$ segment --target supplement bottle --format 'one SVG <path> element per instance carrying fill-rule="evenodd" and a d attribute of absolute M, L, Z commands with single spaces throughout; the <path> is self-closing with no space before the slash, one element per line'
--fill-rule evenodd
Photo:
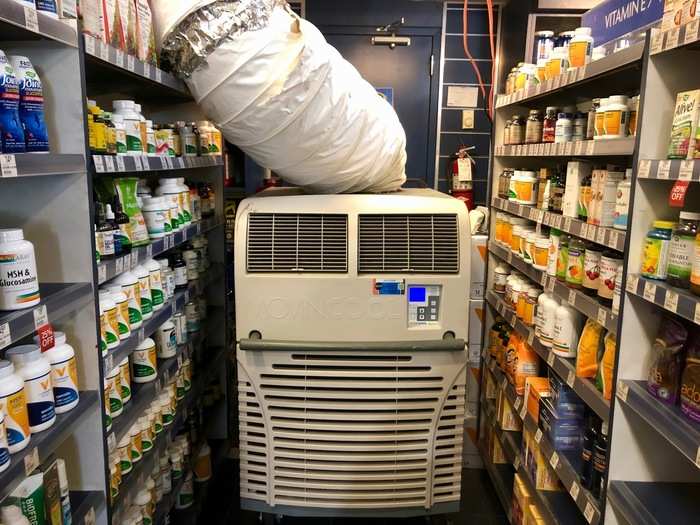
<path fill-rule="evenodd" d="M 119 341 L 130 337 L 130 331 L 128 321 L 128 302 L 126 296 L 121 290 L 121 286 L 115 285 L 99 291 L 99 299 L 105 313 L 106 327 L 105 326 L 108 348 L 115 348 L 119 345 Z M 115 334 L 117 338 L 116 343 L 113 339 Z"/>
<path fill-rule="evenodd" d="M 211 153 L 209 148 L 211 143 L 211 130 L 208 121 L 197 121 L 196 126 L 199 136 L 199 156 L 209 156 Z"/>
<path fill-rule="evenodd" d="M 182 253 L 178 252 L 174 257 L 173 264 L 173 268 L 175 289 L 178 290 L 183 289 L 187 287 L 187 271 L 186 264 L 183 257 Z"/>
<path fill-rule="evenodd" d="M 169 210 L 164 201 L 163 197 L 142 198 L 143 203 L 142 210 L 148 233 L 150 239 L 156 239 L 164 237 L 166 233 L 166 222 L 170 227 L 168 216 Z"/>
<path fill-rule="evenodd" d="M 573 124 L 572 115 L 569 113 L 559 113 L 556 124 L 555 133 L 555 143 L 560 143 L 571 142 L 573 135 Z"/>
<path fill-rule="evenodd" d="M 637 119 L 638 113 L 639 95 L 630 98 L 628 102 L 629 118 L 629 122 L 628 127 L 630 136 L 636 136 L 637 132 Z"/>
<path fill-rule="evenodd" d="M 573 124 L 573 128 L 572 141 L 581 141 L 586 140 L 587 130 L 587 115 L 582 112 L 576 112 L 574 116 Z"/>
<path fill-rule="evenodd" d="M 599 101 L 599 105 L 595 112 L 594 129 L 594 140 L 597 140 L 605 138 L 605 116 L 609 99 L 607 98 L 601 98 Z"/>
<path fill-rule="evenodd" d="M 510 144 L 517 145 L 523 144 L 525 141 L 525 126 L 526 126 L 524 117 L 517 115 L 513 115 L 511 121 L 511 125 L 509 129 Z"/>
<path fill-rule="evenodd" d="M 6 470 L 10 465 L 10 455 L 7 438 L 5 423 L 5 417 L 2 411 L 0 411 L 0 473 Z"/>
<path fill-rule="evenodd" d="M 128 302 L 129 320 L 130 329 L 133 330 L 142 326 L 143 319 L 141 305 L 141 297 L 139 285 L 139 280 L 135 274 L 130 271 L 126 271 L 115 278 L 113 282 L 116 285 L 120 285 L 123 292 L 126 296 Z"/>
<path fill-rule="evenodd" d="M 185 480 L 180 489 L 175 506 L 176 509 L 186 509 L 191 507 L 194 503 L 194 493 L 193 478 L 191 470 L 185 476 Z"/>
<path fill-rule="evenodd" d="M 10 361 L 0 360 L 0 413 L 4 414 L 5 419 L 4 423 L 8 441 L 9 452 L 13 454 L 23 450 L 30 441 L 30 432 L 24 381 L 15 371 L 15 367 Z"/>
<path fill-rule="evenodd" d="M 129 434 L 131 442 L 130 448 L 132 463 L 136 463 L 140 461 L 143 456 L 143 452 L 141 436 L 141 428 L 138 420 L 130 427 Z"/>
<path fill-rule="evenodd" d="M 605 134 L 603 138 L 608 139 L 622 138 L 628 136 L 629 130 L 629 120 L 628 97 L 623 95 L 615 95 L 608 98 L 608 103 L 605 108 L 604 124 Z"/>
<path fill-rule="evenodd" d="M 22 229 L 11 228 L 9 229 L 0 229 L 0 283 L 0 310 L 18 310 L 37 305 L 40 301 L 39 284 L 37 273 L 33 243 L 25 240 Z"/>
<path fill-rule="evenodd" d="M 73 409 L 79 403 L 79 394 L 77 366 L 74 349 L 67 342 L 65 332 L 54 331 L 55 345 L 44 352 L 43 357 L 49 361 L 52 370 L 51 374 L 53 389 L 53 394 L 55 401 L 55 412 L 59 414 L 67 412 Z M 37 336 L 34 341 L 39 341 Z"/>
<path fill-rule="evenodd" d="M 153 521 L 153 517 L 151 511 L 151 501 L 152 501 L 150 492 L 146 489 L 145 489 L 138 492 L 137 496 L 134 502 L 140 510 L 142 517 L 142 525 L 152 525 Z"/>
<path fill-rule="evenodd" d="M 147 153 L 147 125 L 146 120 L 142 113 L 142 109 L 140 104 L 134 103 L 133 107 L 135 112 L 139 118 L 139 126 L 140 134 L 142 149 L 142 153 L 145 154 Z"/>
<path fill-rule="evenodd" d="M 667 273 L 667 280 L 670 285 L 682 288 L 689 288 L 694 256 L 695 256 L 695 241 L 700 223 L 700 213 L 680 212 L 679 222 L 673 232 L 669 247 Z"/>
<path fill-rule="evenodd" d="M 560 169 L 556 169 L 550 180 L 550 203 L 549 210 L 555 213 L 562 214 L 565 189 L 565 174 Z"/>
<path fill-rule="evenodd" d="M 117 155 L 116 132 L 116 128 L 113 122 L 113 117 L 112 113 L 107 112 L 103 112 L 102 117 L 106 125 L 106 146 L 107 154 L 112 155 Z"/>
<path fill-rule="evenodd" d="M 131 445 L 130 436 L 128 432 L 119 440 L 117 447 L 119 459 L 119 464 L 121 472 L 122 477 L 126 475 L 131 472 L 133 468 L 130 451 Z"/>
<path fill-rule="evenodd" d="M 151 293 L 151 301 L 154 312 L 160 310 L 163 306 L 165 298 L 164 294 L 161 270 L 160 264 L 153 259 L 149 259 L 144 265 L 149 273 L 149 285 Z"/>
<path fill-rule="evenodd" d="M 542 344 L 547 347 L 551 347 L 553 343 L 555 323 L 556 323 L 556 314 L 559 304 L 554 295 L 550 293 L 545 293 L 541 306 L 541 324 L 539 336 Z"/>
<path fill-rule="evenodd" d="M 547 64 L 547 77 L 552 79 L 567 71 L 569 67 L 568 50 L 564 47 L 555 47 Z"/>
<path fill-rule="evenodd" d="M 565 279 L 567 285 L 572 288 L 578 289 L 582 288 L 583 282 L 585 251 L 585 245 L 583 241 L 576 237 L 571 237 L 568 246 L 568 256 L 566 268 Z"/>
<path fill-rule="evenodd" d="M 182 210 L 184 225 L 188 225 L 192 223 L 192 218 L 190 198 L 190 193 L 189 189 L 185 183 L 184 184 L 185 179 L 181 177 L 175 179 L 177 187 L 179 191 L 178 200 L 178 207 Z"/>
<path fill-rule="evenodd" d="M 626 174 L 626 178 L 618 183 L 617 186 L 613 227 L 616 229 L 623 230 L 627 230 L 629 203 L 630 203 L 631 183 L 631 170 L 627 170 Z"/>
<path fill-rule="evenodd" d="M 167 259 L 160 259 L 155 261 L 160 265 L 161 271 L 161 275 L 164 293 L 164 300 L 169 300 L 174 294 L 175 290 L 175 286 L 174 273 L 170 267 Z"/>
<path fill-rule="evenodd" d="M 542 115 L 539 110 L 533 109 L 535 110 L 530 110 L 528 118 L 527 118 L 525 134 L 525 143 L 529 144 L 534 143 L 538 143 L 542 141 L 543 121 Z"/>
<path fill-rule="evenodd" d="M 555 141 L 556 129 L 557 116 L 558 112 L 556 107 L 551 106 L 546 108 L 546 112 L 543 121 L 542 139 L 541 141 L 545 143 L 552 143 Z"/>
<path fill-rule="evenodd" d="M 560 242 L 558 252 L 557 264 L 556 269 L 556 277 L 558 281 L 563 282 L 566 280 L 567 269 L 568 265 L 569 251 L 569 235 L 560 235 Z"/>
<path fill-rule="evenodd" d="M 180 195 L 181 190 L 176 179 L 161 179 L 158 187 L 156 190 L 156 195 L 163 196 L 171 209 L 172 209 L 174 205 L 177 210 L 177 214 L 174 219 L 174 223 L 173 230 L 181 230 L 185 223 L 184 210 L 181 206 Z"/>
<path fill-rule="evenodd" d="M 12 66 L 4 53 L 0 49 L 0 129 L 2 129 L 0 136 L 0 151 L 6 154 L 22 153 L 26 152 L 25 136 L 19 113 L 19 103 L 20 99 L 19 84 Z"/>
<path fill-rule="evenodd" d="M 169 393 L 165 392 L 159 398 L 160 409 L 164 427 L 168 427 L 173 424 L 174 418 L 174 414 L 172 409 L 172 405 Z"/>
<path fill-rule="evenodd" d="M 107 204 L 106 211 L 106 216 L 108 221 L 113 221 L 115 228 L 115 251 L 117 255 L 130 253 L 132 248 L 132 231 L 128 215 L 124 212 L 118 197 L 116 195 L 114 201 L 112 208 Z M 119 246 L 119 251 L 116 250 Z"/>
<path fill-rule="evenodd" d="M 644 243 L 644 247 L 642 259 L 641 270 L 642 276 L 652 279 L 665 280 L 667 275 L 668 254 L 673 230 L 675 223 L 671 221 L 658 220 L 653 222 L 652 228 L 647 234 Z"/>
<path fill-rule="evenodd" d="M 547 274 L 554 277 L 556 274 L 558 255 L 561 237 L 561 231 L 551 227 L 550 232 L 550 236 L 549 238 L 550 242 L 547 261 L 547 266 L 546 270 Z"/>
<path fill-rule="evenodd" d="M 591 109 L 587 112 L 586 134 L 585 138 L 588 140 L 592 140 L 595 135 L 596 114 L 597 110 L 600 106 L 600 98 L 596 98 L 592 100 L 592 104 Z"/>
<path fill-rule="evenodd" d="M 111 430 L 113 421 L 112 419 L 110 407 L 110 392 L 112 387 L 110 381 L 105 377 L 103 384 L 103 398 L 105 431 L 108 432 Z"/>
<path fill-rule="evenodd" d="M 44 99 L 41 79 L 27 56 L 14 56 L 8 57 L 18 82 L 19 98 L 19 105 L 18 110 L 24 133 L 26 152 L 49 152 L 49 140 L 47 127 L 44 116 Z"/>
<path fill-rule="evenodd" d="M 159 327 L 156 334 L 157 347 L 158 351 L 157 354 L 158 358 L 165 359 L 175 357 L 177 350 L 177 339 L 175 331 L 175 326 L 172 321 L 168 320 Z"/>
<path fill-rule="evenodd" d="M 113 103 L 114 114 L 120 115 L 123 119 L 125 129 L 127 150 L 126 154 L 134 156 L 143 154 L 144 150 L 142 139 L 141 126 L 141 116 L 135 110 L 135 103 L 131 100 L 115 100 Z"/>
<path fill-rule="evenodd" d="M 571 307 L 566 304 L 562 304 L 556 309 L 556 314 L 552 346 L 552 351 L 557 355 L 567 358 L 572 358 L 576 357 L 579 337 L 581 330 L 581 315 Z"/>
<path fill-rule="evenodd" d="M 101 202 L 96 202 L 95 205 L 97 228 L 98 235 L 100 239 L 98 249 L 101 259 L 110 259 L 114 258 L 115 254 L 114 229 L 112 224 L 106 220 L 104 208 Z"/>
<path fill-rule="evenodd" d="M 119 417 L 123 412 L 123 408 L 124 402 L 122 398 L 121 375 L 120 367 L 117 366 L 107 373 L 106 378 L 109 384 L 109 398 L 110 414 L 112 418 Z"/>
<path fill-rule="evenodd" d="M 155 437 L 152 432 L 152 426 L 149 420 L 149 416 L 147 415 L 139 418 L 138 422 L 140 426 L 141 432 L 141 436 L 142 450 L 144 454 L 152 450 Z"/>
<path fill-rule="evenodd" d="M 123 254 L 125 249 L 124 242 L 127 242 L 128 246 L 131 244 L 125 240 L 125 236 L 120 229 L 115 220 L 115 216 L 113 212 L 110 204 L 105 204 L 105 232 L 110 230 L 114 249 L 114 255 L 119 256 Z"/>
<path fill-rule="evenodd" d="M 51 377 L 51 366 L 48 360 L 43 357 L 40 348 L 35 345 L 22 345 L 8 349 L 5 356 L 15 365 L 18 375 L 23 379 L 25 391 L 30 433 L 37 433 L 49 428 L 53 425 L 56 419 L 54 398 Z"/>
<path fill-rule="evenodd" d="M 133 382 L 138 384 L 150 382 L 157 378 L 157 367 L 156 346 L 154 341 L 150 337 L 143 340 L 134 351 L 131 357 L 133 372 Z"/>
<path fill-rule="evenodd" d="M 578 68 L 590 63 L 593 49 L 593 37 L 591 36 L 592 30 L 590 27 L 580 27 L 575 29 L 573 37 L 569 43 L 568 48 L 568 52 L 570 67 Z"/>
<path fill-rule="evenodd" d="M 503 136 L 503 144 L 505 145 L 509 145 L 511 144 L 510 137 L 510 128 L 512 124 L 512 122 L 509 118 L 505 123 L 504 127 Z"/>
<path fill-rule="evenodd" d="M 193 131 L 191 126 L 185 125 L 179 128 L 179 132 L 184 156 L 197 156 L 198 150 L 198 144 L 197 142 L 198 138 Z"/>
<path fill-rule="evenodd" d="M 606 250 L 602 255 L 600 259 L 600 268 L 599 285 L 597 295 L 600 302 L 607 306 L 611 306 L 612 304 L 617 284 L 617 279 L 622 267 L 623 262 L 619 253 L 612 250 Z"/>
<path fill-rule="evenodd" d="M 598 250 L 596 246 L 591 243 L 587 243 L 585 251 L 584 262 L 584 271 L 582 289 L 587 295 L 594 296 L 598 294 L 600 271 L 600 263 L 602 255 L 602 252 Z"/>
<path fill-rule="evenodd" d="M 120 156 L 127 154 L 127 144 L 126 129 L 123 115 L 114 113 L 112 115 L 112 123 L 114 127 L 115 153 Z"/>
<path fill-rule="evenodd" d="M 509 273 L 508 267 L 503 264 L 498 264 L 494 271 L 494 283 L 493 288 L 495 292 L 500 294 L 505 292 L 505 288 L 506 278 L 508 277 Z"/>
<path fill-rule="evenodd" d="M 131 391 L 131 378 L 130 365 L 128 355 L 119 363 L 120 375 L 120 383 L 121 391 L 120 389 L 121 397 L 124 404 L 130 401 L 132 396 Z"/>
<path fill-rule="evenodd" d="M 138 286 L 140 298 L 140 303 L 143 321 L 151 318 L 153 314 L 153 308 L 151 300 L 150 280 L 150 276 L 149 272 L 144 265 L 140 264 L 133 269 L 134 274 L 138 280 Z"/>

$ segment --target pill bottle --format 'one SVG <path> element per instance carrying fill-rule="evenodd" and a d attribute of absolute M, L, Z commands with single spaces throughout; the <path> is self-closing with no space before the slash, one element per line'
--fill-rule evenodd
<path fill-rule="evenodd" d="M 558 250 L 558 255 L 556 265 L 556 277 L 558 281 L 563 282 L 566 280 L 566 272 L 568 264 L 568 257 L 570 237 L 567 235 L 561 235 Z"/>
<path fill-rule="evenodd" d="M 159 461 L 163 490 L 163 494 L 169 494 L 172 490 L 172 481 L 170 464 L 168 455 L 161 456 Z"/>
<path fill-rule="evenodd" d="M 152 499 L 151 494 L 148 489 L 144 489 L 139 491 L 135 499 L 134 503 L 139 509 L 141 513 L 143 521 L 141 525 L 152 525 L 153 521 L 153 517 L 151 508 L 152 506 Z"/>
<path fill-rule="evenodd" d="M 10 465 L 10 455 L 5 423 L 5 418 L 4 413 L 0 410 L 0 473 L 6 470 Z"/>
<path fill-rule="evenodd" d="M 529 114 L 526 122 L 525 137 L 525 143 L 531 144 L 532 143 L 537 143 L 541 142 L 542 138 L 543 119 L 541 111 L 534 109 L 529 111 Z"/>
<path fill-rule="evenodd" d="M 590 62 L 591 60 L 593 48 L 593 37 L 591 36 L 592 30 L 590 27 L 580 27 L 575 29 L 573 37 L 569 43 L 568 52 L 570 67 L 578 68 L 584 66 Z"/>
<path fill-rule="evenodd" d="M 553 228 L 550 231 L 550 242 L 547 263 L 547 274 L 551 276 L 556 276 L 557 264 L 559 253 L 559 248 L 561 237 L 561 231 L 557 229 Z"/>
<path fill-rule="evenodd" d="M 538 236 L 534 243 L 532 262 L 533 267 L 541 271 L 546 271 L 548 267 L 549 255 L 552 241 L 551 237 L 542 236 Z"/>
<path fill-rule="evenodd" d="M 153 447 L 155 438 L 152 427 L 149 420 L 150 415 L 144 415 L 138 419 L 138 423 L 141 433 L 142 451 L 144 454 L 151 451 Z"/>
<path fill-rule="evenodd" d="M 112 123 L 114 127 L 115 149 L 117 155 L 127 155 L 127 144 L 126 129 L 123 115 L 116 113 L 112 113 Z"/>
<path fill-rule="evenodd" d="M 541 303 L 538 297 L 538 304 L 540 304 L 541 310 L 541 326 L 539 336 L 542 344 L 547 347 L 551 347 L 554 335 L 554 329 L 556 321 L 556 312 L 559 304 L 553 294 L 549 293 L 545 293 Z"/>
<path fill-rule="evenodd" d="M 176 376 L 176 397 L 177 401 L 181 401 L 185 396 L 185 387 L 184 378 L 181 369 Z"/>
<path fill-rule="evenodd" d="M 587 132 L 587 124 L 588 120 L 586 114 L 582 112 L 575 112 L 573 120 L 573 124 L 572 141 L 581 141 L 586 140 Z"/>
<path fill-rule="evenodd" d="M 157 352 L 158 359 L 166 359 L 175 357 L 177 350 L 177 340 L 175 326 L 171 320 L 168 320 L 161 325 L 156 332 Z"/>
<path fill-rule="evenodd" d="M 695 239 L 697 235 L 700 224 L 700 213 L 680 212 L 679 222 L 673 232 L 669 249 L 667 271 L 667 280 L 670 285 L 686 289 L 690 287 L 690 279 L 695 251 Z"/>
<path fill-rule="evenodd" d="M 142 113 L 141 104 L 135 103 L 133 105 L 134 113 L 138 114 L 139 120 L 139 127 L 142 149 L 142 153 L 145 154 L 147 153 L 147 125 L 146 120 Z"/>
<path fill-rule="evenodd" d="M 172 318 L 174 324 L 176 329 L 177 344 L 182 344 L 186 343 L 189 339 L 187 330 L 186 317 L 183 312 L 177 312 Z"/>
<path fill-rule="evenodd" d="M 119 346 L 119 327 L 117 321 L 117 308 L 109 292 L 100 290 L 98 295 L 99 299 L 99 305 L 101 313 L 101 331 L 103 335 L 106 349 L 110 350 Z"/>
<path fill-rule="evenodd" d="M 546 71 L 546 67 L 548 59 L 546 58 L 538 58 L 536 65 L 536 73 L 537 79 L 540 84 L 544 82 L 547 78 L 546 76 L 547 72 Z"/>
<path fill-rule="evenodd" d="M 179 128 L 179 133 L 181 141 L 183 154 L 185 156 L 197 156 L 198 150 L 197 137 L 194 133 L 191 126 L 185 124 Z"/>
<path fill-rule="evenodd" d="M 112 419 L 119 417 L 123 412 L 123 402 L 121 390 L 121 374 L 119 366 L 115 367 L 107 373 L 106 377 L 109 384 L 109 396 L 110 412 Z"/>
<path fill-rule="evenodd" d="M 138 419 L 131 427 L 129 430 L 130 442 L 130 450 L 132 463 L 137 463 L 142 459 L 143 455 L 143 448 L 141 434 L 141 427 Z"/>
<path fill-rule="evenodd" d="M 551 143 L 555 142 L 556 134 L 556 125 L 558 112 L 556 107 L 550 106 L 546 108 L 545 116 L 543 120 L 543 127 L 542 142 L 547 143 Z"/>
<path fill-rule="evenodd" d="M 194 301 L 189 301 L 185 306 L 185 312 L 187 327 L 187 332 L 190 333 L 196 332 L 200 330 L 200 314 L 199 307 L 198 303 Z"/>
<path fill-rule="evenodd" d="M 594 138 L 596 126 L 596 114 L 597 110 L 600 106 L 600 98 L 594 98 L 590 109 L 587 113 L 586 136 L 585 138 L 588 140 L 592 140 Z"/>
<path fill-rule="evenodd" d="M 509 130 L 509 144 L 516 145 L 523 144 L 525 141 L 525 131 L 526 123 L 524 117 L 518 115 L 514 115 L 511 119 L 511 124 Z"/>
<path fill-rule="evenodd" d="M 178 198 L 178 202 L 179 206 L 182 210 L 183 218 L 183 225 L 188 225 L 192 223 L 192 216 L 190 198 L 190 192 L 189 187 L 184 183 L 185 179 L 181 177 L 175 179 L 177 187 L 179 191 Z"/>
<path fill-rule="evenodd" d="M 180 251 L 174 255 L 173 264 L 173 268 L 175 289 L 178 290 L 186 288 L 188 284 L 186 264 L 184 260 L 183 255 Z"/>
<path fill-rule="evenodd" d="M 572 358 L 576 357 L 579 337 L 581 329 L 581 315 L 575 310 L 567 304 L 562 304 L 558 306 L 555 315 L 555 321 L 552 345 L 552 351 L 557 355 L 567 358 Z"/>
<path fill-rule="evenodd" d="M 151 300 L 150 280 L 150 276 L 149 272 L 143 264 L 139 264 L 132 270 L 138 281 L 138 288 L 140 300 L 140 304 L 143 320 L 147 320 L 151 318 L 153 314 L 153 308 Z"/>
<path fill-rule="evenodd" d="M 199 278 L 199 263 L 198 254 L 193 250 L 185 250 L 182 255 L 185 262 L 188 282 Z"/>
<path fill-rule="evenodd" d="M 150 413 L 153 419 L 153 429 L 156 436 L 163 432 L 163 425 L 162 412 L 160 406 L 160 402 L 157 398 L 152 404 L 150 409 Z"/>
<path fill-rule="evenodd" d="M 127 155 L 142 155 L 144 151 L 141 129 L 141 116 L 135 110 L 133 100 L 115 100 L 113 103 L 114 114 L 122 116 L 124 124 L 126 137 Z"/>
<path fill-rule="evenodd" d="M 120 373 L 120 377 L 121 395 L 123 403 L 128 403 L 131 399 L 131 376 L 129 358 L 128 356 L 125 356 L 119 364 Z"/>
<path fill-rule="evenodd" d="M 612 304 L 617 284 L 617 278 L 619 271 L 623 264 L 622 258 L 619 253 L 612 250 L 606 250 L 602 255 L 600 261 L 600 268 L 599 285 L 597 295 L 600 302 L 607 306 L 611 306 Z"/>
<path fill-rule="evenodd" d="M 605 108 L 604 125 L 605 134 L 603 138 L 608 139 L 623 138 L 627 136 L 629 132 L 629 118 L 628 97 L 623 95 L 613 95 L 608 99 L 608 103 Z"/>
<path fill-rule="evenodd" d="M 211 461 L 211 449 L 206 441 L 199 449 L 194 467 L 194 474 L 197 482 L 203 482 L 208 481 L 211 477 L 212 472 Z"/>
<path fill-rule="evenodd" d="M 0 310 L 17 310 L 34 306 L 40 302 L 39 283 L 37 273 L 34 248 L 31 242 L 24 240 L 24 235 L 22 229 L 16 228 L 0 229 L 0 270 Z"/>
<path fill-rule="evenodd" d="M 582 289 L 587 295 L 594 296 L 598 294 L 600 271 L 600 261 L 603 253 L 592 244 L 588 244 L 585 249 L 584 262 L 584 272 L 583 276 Z"/>
<path fill-rule="evenodd" d="M 131 331 L 129 319 L 129 301 L 120 284 L 112 283 L 105 289 L 116 306 L 116 317 L 120 341 L 126 339 L 131 336 Z"/>
<path fill-rule="evenodd" d="M 537 195 L 537 186 L 538 180 L 534 171 L 516 171 L 516 175 L 512 178 L 515 194 L 514 201 L 520 204 L 533 205 L 536 203 Z"/>
<path fill-rule="evenodd" d="M 111 464 L 109 465 L 110 475 L 110 503 L 113 503 L 119 494 L 119 487 L 121 475 L 118 465 Z"/>
<path fill-rule="evenodd" d="M 174 415 L 169 394 L 165 393 L 167 394 L 159 396 L 160 409 L 162 418 L 163 426 L 167 428 L 174 423 Z"/>
<path fill-rule="evenodd" d="M 164 178 L 159 181 L 159 185 L 156 191 L 156 195 L 164 197 L 170 208 L 172 211 L 173 205 L 177 208 L 177 214 L 174 221 L 172 222 L 177 224 L 173 229 L 179 231 L 185 224 L 184 210 L 182 207 L 181 196 L 180 198 L 181 189 L 176 179 L 172 178 Z"/>
<path fill-rule="evenodd" d="M 190 357 L 186 355 L 185 360 L 184 358 L 182 367 L 183 371 L 183 378 L 185 390 L 187 392 L 191 391 L 192 379 L 192 365 Z"/>
<path fill-rule="evenodd" d="M 153 124 L 152 120 L 146 120 L 146 151 L 147 155 L 152 156 L 156 156 L 156 144 L 155 133 L 153 128 Z"/>
<path fill-rule="evenodd" d="M 553 79 L 561 74 L 566 72 L 569 67 L 568 50 L 564 47 L 555 47 L 552 51 L 550 58 L 547 63 L 547 78 Z"/>
<path fill-rule="evenodd" d="M 29 442 L 31 436 L 27 408 L 27 404 L 24 381 L 15 371 L 13 363 L 6 360 L 0 360 L 0 413 L 4 413 L 9 452 L 13 454 L 23 450 Z"/>
<path fill-rule="evenodd" d="M 55 345 L 44 352 L 43 357 L 49 361 L 52 371 L 51 375 L 55 405 L 55 412 L 59 414 L 67 412 L 74 408 L 79 403 L 79 394 L 77 365 L 74 348 L 67 343 L 66 334 L 60 331 L 54 331 Z M 38 337 L 34 339 L 38 343 Z"/>
<path fill-rule="evenodd" d="M 594 135 L 592 139 L 597 140 L 605 138 L 605 116 L 609 99 L 607 98 L 600 98 L 599 101 L 599 105 L 595 111 L 594 130 Z"/>
<path fill-rule="evenodd" d="M 628 104 L 629 116 L 629 122 L 628 127 L 630 136 L 636 136 L 637 132 L 637 119 L 638 115 L 639 95 L 629 98 Z"/>
<path fill-rule="evenodd" d="M 573 135 L 573 124 L 572 115 L 569 113 L 558 113 L 555 131 L 555 143 L 560 143 L 571 142 Z"/>
<path fill-rule="evenodd" d="M 122 292 L 126 295 L 128 303 L 129 321 L 129 326 L 132 331 L 142 326 L 143 320 L 141 306 L 141 300 L 139 285 L 139 280 L 133 272 L 126 271 L 114 278 L 113 283 L 121 286 Z"/>
<path fill-rule="evenodd" d="M 510 273 L 507 266 L 503 264 L 498 264 L 494 270 L 494 283 L 493 288 L 494 292 L 501 294 L 505 292 L 506 279 Z"/>
<path fill-rule="evenodd" d="M 105 377 L 103 384 L 103 403 L 104 409 L 105 431 L 108 432 L 111 430 L 113 421 L 111 415 L 110 398 L 110 394 L 112 387 L 113 381 L 111 382 Z"/>
<path fill-rule="evenodd" d="M 667 275 L 668 251 L 669 251 L 672 234 L 675 223 L 671 221 L 657 220 L 653 221 L 652 228 L 648 232 L 645 239 L 641 268 L 641 275 L 647 278 L 659 280 L 665 280 Z"/>
<path fill-rule="evenodd" d="M 51 377 L 51 366 L 48 360 L 44 358 L 39 347 L 35 345 L 22 345 L 6 350 L 6 356 L 14 365 L 19 376 L 23 379 L 25 391 L 30 432 L 37 433 L 49 428 L 53 425 L 56 419 L 54 398 Z"/>
<path fill-rule="evenodd" d="M 132 471 L 133 467 L 131 459 L 131 442 L 129 433 L 126 433 L 119 441 L 117 447 L 119 458 L 119 464 L 122 476 L 126 475 Z"/>
<path fill-rule="evenodd" d="M 163 197 L 151 197 L 149 198 L 143 198 L 143 202 L 142 211 L 148 232 L 149 238 L 154 239 L 163 238 L 166 234 L 166 224 L 171 228 L 169 217 L 169 207 L 167 206 Z"/>
<path fill-rule="evenodd" d="M 131 357 L 133 372 L 133 382 L 141 384 L 153 381 L 157 378 L 157 367 L 156 346 L 154 341 L 150 337 L 144 339 L 137 347 L 134 351 Z"/>
<path fill-rule="evenodd" d="M 580 289 L 582 286 L 583 280 L 585 253 L 585 245 L 583 241 L 576 237 L 571 237 L 568 246 L 568 254 L 565 277 L 566 284 L 571 288 Z"/>

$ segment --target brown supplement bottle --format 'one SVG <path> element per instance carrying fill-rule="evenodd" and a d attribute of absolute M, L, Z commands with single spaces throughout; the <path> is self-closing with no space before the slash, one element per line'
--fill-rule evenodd
<path fill-rule="evenodd" d="M 536 110 L 530 110 L 528 118 L 527 118 L 525 134 L 525 143 L 529 144 L 534 143 L 538 143 L 542 140 L 543 121 L 542 116 L 540 111 L 535 109 Z"/>
<path fill-rule="evenodd" d="M 557 116 L 557 108 L 551 106 L 546 108 L 546 114 L 543 121 L 542 136 L 542 142 L 549 143 L 553 143 L 555 140 L 555 135 Z"/>

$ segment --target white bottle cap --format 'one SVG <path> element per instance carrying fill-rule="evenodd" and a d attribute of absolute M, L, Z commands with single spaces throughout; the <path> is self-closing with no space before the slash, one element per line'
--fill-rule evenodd
<path fill-rule="evenodd" d="M 0 229 L 0 242 L 11 242 L 20 241 L 24 239 L 23 230 L 18 228 L 9 228 L 5 229 Z"/>
<path fill-rule="evenodd" d="M 112 104 L 114 109 L 117 110 L 123 109 L 132 110 L 134 109 L 134 101 L 130 100 L 114 100 Z"/>
<path fill-rule="evenodd" d="M 588 27 L 580 27 L 575 29 L 575 35 L 579 35 L 590 36 L 592 33 L 592 28 Z"/>
<path fill-rule="evenodd" d="M 21 346 L 14 347 L 7 350 L 6 355 L 13 363 L 28 363 L 42 358 L 41 349 L 36 345 L 19 345 Z"/>
<path fill-rule="evenodd" d="M 10 361 L 4 360 L 0 360 L 0 379 L 3 378 L 8 377 L 14 373 L 15 369 L 13 363 Z"/>

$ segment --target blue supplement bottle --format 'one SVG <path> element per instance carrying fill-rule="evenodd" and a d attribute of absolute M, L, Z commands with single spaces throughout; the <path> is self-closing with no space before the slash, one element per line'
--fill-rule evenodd
<path fill-rule="evenodd" d="M 19 102 L 19 115 L 23 127 L 27 152 L 49 152 L 48 132 L 44 116 L 44 103 L 42 83 L 30 60 L 23 56 L 10 56 L 9 59 L 16 76 L 18 83 L 20 97 Z"/>
<path fill-rule="evenodd" d="M 18 82 L 13 69 L 5 54 L 0 49 L 0 127 L 2 152 L 6 154 L 26 152 L 25 147 L 24 133 L 19 115 L 19 91 Z"/>

